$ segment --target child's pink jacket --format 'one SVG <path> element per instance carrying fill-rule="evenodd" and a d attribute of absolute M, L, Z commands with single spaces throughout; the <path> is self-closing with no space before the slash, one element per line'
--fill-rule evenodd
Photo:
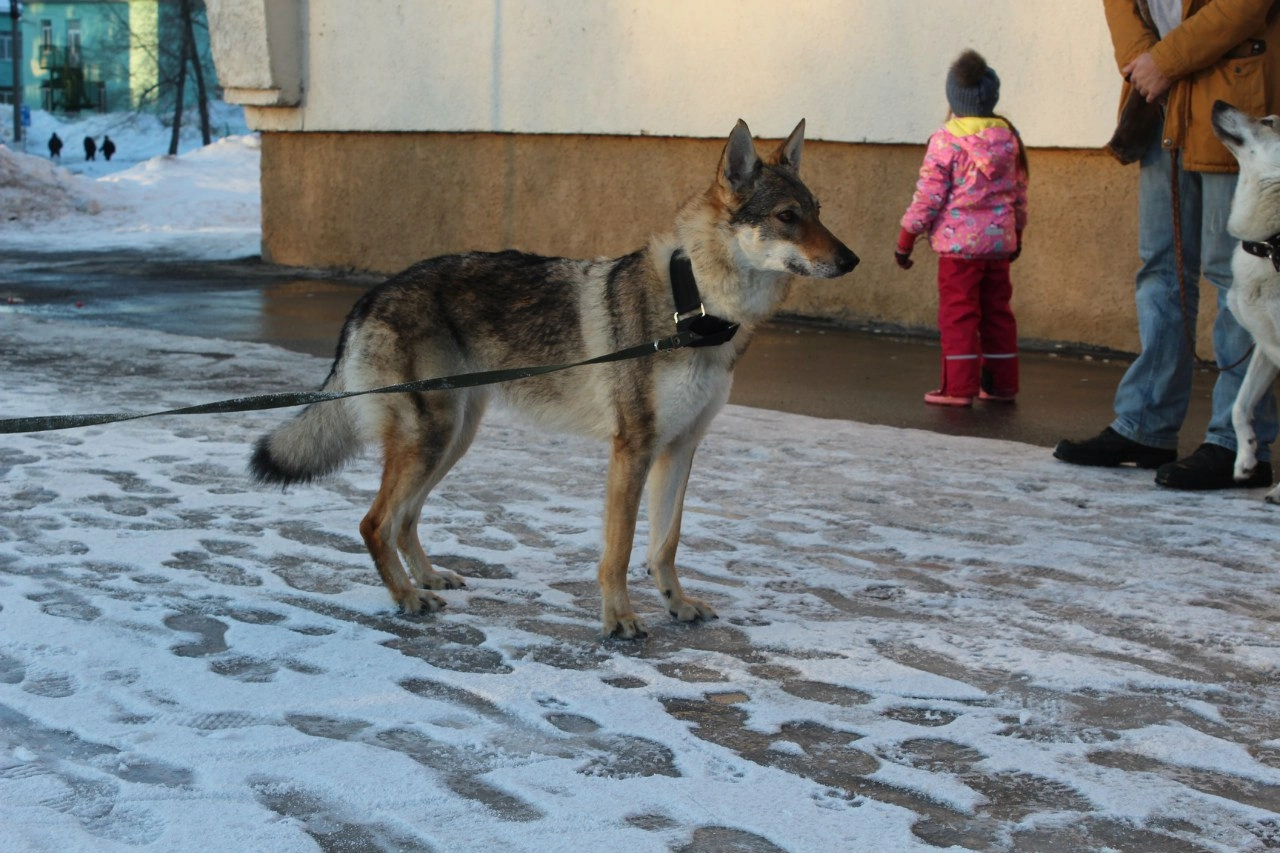
<path fill-rule="evenodd" d="M 931 136 L 911 204 L 900 222 L 904 229 L 914 234 L 929 233 L 932 248 L 939 254 L 967 258 L 996 258 L 1008 256 L 1017 248 L 1017 233 L 1025 227 L 1027 178 L 1018 163 L 1019 139 L 1005 121 L 992 117 L 954 118 Z"/>

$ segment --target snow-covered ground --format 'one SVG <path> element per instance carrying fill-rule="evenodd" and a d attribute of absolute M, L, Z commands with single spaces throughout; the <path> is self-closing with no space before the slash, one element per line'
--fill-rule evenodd
<path fill-rule="evenodd" d="M 469 577 L 442 614 L 412 619 L 396 615 L 356 532 L 377 483 L 372 458 L 316 487 L 279 492 L 254 486 L 244 471 L 251 442 L 284 414 L 164 419 L 4 438 L 0 457 L 0 821 L 13 849 L 577 851 L 588 845 L 633 850 L 921 850 L 940 843 L 984 850 L 1263 850 L 1280 840 L 1280 636 L 1274 511 L 1256 493 L 1156 494 L 1145 474 L 1064 467 L 1036 448 L 730 407 L 715 424 L 694 468 L 680 560 L 691 593 L 711 600 L 722 619 L 693 627 L 669 622 L 635 552 L 632 592 L 654 633 L 642 643 L 600 641 L 595 573 L 606 451 L 497 417 L 427 505 L 422 534 L 439 565 Z M 253 345 L 6 317 L 0 411 L 17 416 L 59 411 L 134 411 L 317 384 L 328 361 Z"/>
<path fill-rule="evenodd" d="M 277 492 L 252 485 L 244 471 L 251 443 L 285 413 L 155 419 L 70 431 L 4 436 L 0 451 L 0 847 L 44 851 L 579 851 L 585 847 L 693 853 L 955 850 L 1042 851 L 1260 851 L 1280 848 L 1280 592 L 1276 511 L 1255 492 L 1183 494 L 1154 490 L 1148 473 L 1063 466 L 1038 447 L 729 407 L 714 424 L 694 464 L 679 562 L 691 593 L 712 601 L 722 619 L 693 627 L 669 622 L 641 565 L 645 521 L 633 560 L 632 593 L 653 634 L 639 643 L 600 640 L 595 575 L 606 451 L 494 414 L 469 454 L 427 503 L 422 537 L 440 565 L 469 578 L 441 614 L 411 619 L 395 613 L 356 532 L 377 484 L 372 458 L 312 487 Z M 144 411 L 253 393 L 312 388 L 325 376 L 328 361 L 261 345 L 43 320 L 0 306 L 0 418 L 64 412 Z M 190 181 L 207 151 L 98 177 L 56 175 L 100 202 L 103 214 L 67 206 L 53 219 L 0 227 L 0 248 L 43 248 L 58 229 L 110 246 L 133 239 L 171 253 L 194 252 L 228 226 L 256 229 L 256 191 Z M 213 223 L 200 205 L 157 207 L 222 187 L 255 216 Z M 225 167 L 256 170 L 255 148 L 232 139 Z M 111 230 L 84 225 L 114 210 Z M 128 175 L 153 175 L 143 196 Z"/>
<path fill-rule="evenodd" d="M 170 131 L 153 116 L 135 113 L 94 115 L 70 123 L 43 111 L 34 111 L 25 152 L 0 145 L 0 250 L 17 249 L 57 252 L 133 248 L 192 258 L 230 258 L 256 255 L 260 251 L 259 140 L 245 129 L 242 113 L 220 104 L 213 110 L 213 126 L 221 136 L 210 146 L 201 148 L 199 132 L 188 113 L 178 157 L 167 157 Z M 94 161 L 86 161 L 82 141 L 91 134 L 99 144 L 109 134 L 119 150 L 109 163 L 100 152 Z M 59 159 L 50 158 L 45 142 L 56 131 L 66 144 Z"/>

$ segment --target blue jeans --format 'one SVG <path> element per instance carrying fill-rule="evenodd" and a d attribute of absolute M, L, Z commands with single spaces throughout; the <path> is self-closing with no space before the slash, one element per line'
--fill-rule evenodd
<path fill-rule="evenodd" d="M 1183 306 L 1177 281 L 1172 221 L 1171 156 L 1156 138 L 1141 161 L 1139 196 L 1139 251 L 1141 266 L 1136 277 L 1136 300 L 1141 352 L 1122 378 L 1115 396 L 1112 429 L 1131 440 L 1153 447 L 1177 449 L 1179 430 L 1185 418 L 1191 395 L 1194 364 L 1184 325 Z M 1252 337 L 1239 325 L 1226 304 L 1231 281 L 1231 257 L 1237 241 L 1228 234 L 1226 226 L 1236 175 L 1179 171 L 1186 323 L 1195 330 L 1201 273 L 1217 289 L 1218 314 L 1212 334 L 1218 367 L 1236 365 L 1219 373 L 1212 393 L 1212 413 L 1204 441 L 1235 451 L 1236 443 L 1230 411 L 1249 361 L 1239 362 L 1252 344 Z M 1276 403 L 1270 389 L 1254 410 L 1259 460 L 1270 460 L 1270 446 L 1277 434 Z"/>

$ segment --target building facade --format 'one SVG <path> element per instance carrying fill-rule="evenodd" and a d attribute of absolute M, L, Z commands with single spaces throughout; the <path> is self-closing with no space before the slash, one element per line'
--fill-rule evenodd
<path fill-rule="evenodd" d="M 18 29 L 21 46 L 20 82 L 24 105 L 59 113 L 123 111 L 151 107 L 167 109 L 173 102 L 165 103 L 165 84 L 173 78 L 180 63 L 183 28 L 182 5 L 178 0 L 48 0 L 22 3 Z M 14 103 L 13 52 L 15 48 L 13 21 L 6 3 L 0 18 L 0 103 Z M 215 83 L 203 0 L 190 0 L 188 5 L 195 22 L 193 30 L 197 53 L 208 70 L 209 80 Z"/>
<path fill-rule="evenodd" d="M 943 83 L 950 63 L 965 47 L 982 52 L 1003 80 L 999 109 L 1016 124 L 1029 148 L 1032 174 L 1026 249 L 1014 268 L 1015 306 L 1023 339 L 1081 343 L 1129 351 L 1138 349 L 1132 291 L 1136 266 L 1136 166 L 1121 167 L 1101 151 L 1113 128 L 1120 82 L 1100 4 L 1093 0 L 803 0 L 783 5 L 761 0 L 366 0 L 208 0 L 213 49 L 227 100 L 245 105 L 249 125 L 262 132 L 263 256 L 279 263 L 393 271 L 423 257 L 452 250 L 513 248 L 552 254 L 599 255 L 628 252 L 668 225 L 678 203 L 710 182 L 725 139 L 739 117 L 760 137 L 780 139 L 804 116 L 809 131 L 802 174 L 823 202 L 823 221 L 865 260 L 851 276 L 834 281 L 798 281 L 784 309 L 791 314 L 840 322 L 934 328 L 936 289 L 932 254 L 923 245 L 913 271 L 900 271 L 891 258 L 899 220 L 911 195 L 926 140 L 948 115 Z"/>

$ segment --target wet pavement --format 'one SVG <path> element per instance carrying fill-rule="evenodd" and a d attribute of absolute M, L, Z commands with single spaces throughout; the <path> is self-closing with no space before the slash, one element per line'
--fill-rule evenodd
<path fill-rule="evenodd" d="M 737 370 L 731 402 L 754 407 L 955 435 L 1003 439 L 1050 447 L 1060 438 L 1091 436 L 1111 421 L 1113 392 L 1127 362 L 1124 354 L 1092 352 L 1024 341 L 1022 357 L 1022 392 L 1016 406 L 981 404 L 965 411 L 924 405 L 921 394 L 937 385 L 939 352 L 935 338 L 923 333 L 847 328 L 784 320 L 762 328 Z M 273 344 L 314 355 L 331 355 L 349 305 L 382 277 L 320 270 L 278 267 L 251 260 L 221 263 L 168 260 L 124 252 L 55 256 L 16 253 L 0 260 L 0 309 L 51 318 Z M 1213 373 L 1200 369 L 1182 443 L 1184 454 L 1200 444 L 1208 417 Z"/>

